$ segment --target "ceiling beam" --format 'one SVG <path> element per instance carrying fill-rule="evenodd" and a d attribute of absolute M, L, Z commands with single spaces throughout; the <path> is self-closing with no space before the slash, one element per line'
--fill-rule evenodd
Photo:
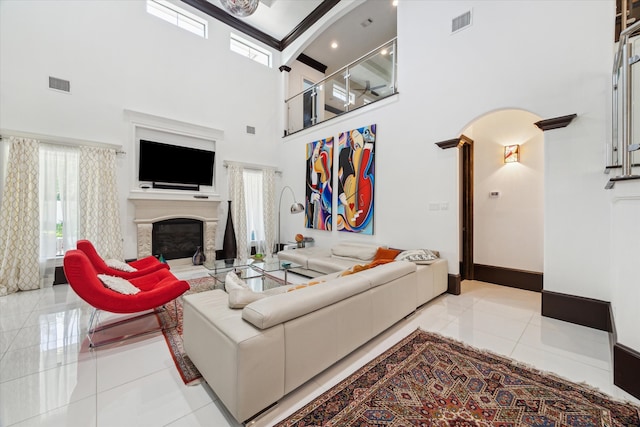
<path fill-rule="evenodd" d="M 180 0 L 183 2 L 245 34 L 279 51 L 283 50 L 292 43 L 306 31 L 316 22 L 337 4 L 341 0 L 323 0 L 321 4 L 315 9 L 288 34 L 282 40 L 278 40 L 228 13 L 206 0 Z"/>

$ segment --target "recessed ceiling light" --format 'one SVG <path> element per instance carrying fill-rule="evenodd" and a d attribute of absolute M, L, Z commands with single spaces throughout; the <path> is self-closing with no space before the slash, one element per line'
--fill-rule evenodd
<path fill-rule="evenodd" d="M 331 48 L 336 49 L 338 47 L 338 43 L 334 41 L 334 42 L 331 43 Z"/>
<path fill-rule="evenodd" d="M 392 6 L 397 6 L 398 4 L 398 0 L 393 0 L 392 2 Z"/>
<path fill-rule="evenodd" d="M 388 50 L 386 49 L 382 49 L 380 53 L 383 55 L 387 55 L 388 54 Z"/>

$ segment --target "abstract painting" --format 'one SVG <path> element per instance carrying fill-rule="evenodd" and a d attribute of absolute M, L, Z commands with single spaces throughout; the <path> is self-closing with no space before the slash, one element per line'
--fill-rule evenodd
<path fill-rule="evenodd" d="M 331 230 L 332 216 L 332 200 L 333 194 L 331 185 L 333 177 L 333 142 L 334 138 L 330 137 L 307 144 L 306 149 L 306 185 L 305 222 L 306 228 L 325 230 Z"/>
<path fill-rule="evenodd" d="M 375 167 L 374 156 L 374 149 L 376 137 L 376 124 L 341 133 L 339 137 L 338 158 L 338 185 L 337 230 L 370 235 L 373 234 Z"/>

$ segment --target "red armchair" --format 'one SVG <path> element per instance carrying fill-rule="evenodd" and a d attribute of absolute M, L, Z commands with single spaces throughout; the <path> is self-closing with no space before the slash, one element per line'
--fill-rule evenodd
<path fill-rule="evenodd" d="M 169 265 L 161 262 L 153 256 L 150 256 L 134 261 L 127 263 L 138 271 L 132 272 L 127 272 L 109 267 L 104 260 L 98 253 L 93 244 L 87 240 L 77 240 L 77 249 L 85 253 L 98 274 L 106 274 L 123 278 L 128 280 L 134 278 L 144 276 L 152 272 L 162 269 L 170 269 Z"/>
<path fill-rule="evenodd" d="M 164 309 L 164 305 L 173 301 L 177 311 L 176 298 L 191 288 L 186 281 L 177 279 L 170 271 L 164 268 L 151 272 L 146 275 L 133 278 L 127 280 L 141 291 L 132 295 L 120 293 L 106 287 L 96 275 L 105 274 L 97 271 L 85 253 L 79 250 L 68 250 L 65 255 L 63 261 L 65 275 L 70 285 L 80 298 L 95 308 L 90 319 L 88 335 L 90 347 L 97 347 L 154 332 L 167 328 L 175 327 L 176 325 L 162 325 L 158 328 L 112 338 L 99 342 L 93 342 L 94 333 L 117 326 L 141 317 L 155 314 L 160 307 Z M 100 310 L 119 314 L 147 312 L 134 317 L 97 327 Z"/>

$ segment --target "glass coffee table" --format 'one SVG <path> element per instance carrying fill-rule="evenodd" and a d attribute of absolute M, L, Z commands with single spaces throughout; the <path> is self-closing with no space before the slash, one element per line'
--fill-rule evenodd
<path fill-rule="evenodd" d="M 287 261 L 285 262 L 281 261 L 276 258 L 267 258 L 262 260 L 248 259 L 234 259 L 216 260 L 204 263 L 205 268 L 210 270 L 209 275 L 215 279 L 217 284 L 216 288 L 224 289 L 224 285 L 227 273 L 233 271 L 240 278 L 248 284 L 252 290 L 259 292 L 279 286 L 288 285 L 288 269 L 301 267 L 301 265 Z M 279 272 L 283 272 L 283 279 L 280 275 Z"/>

